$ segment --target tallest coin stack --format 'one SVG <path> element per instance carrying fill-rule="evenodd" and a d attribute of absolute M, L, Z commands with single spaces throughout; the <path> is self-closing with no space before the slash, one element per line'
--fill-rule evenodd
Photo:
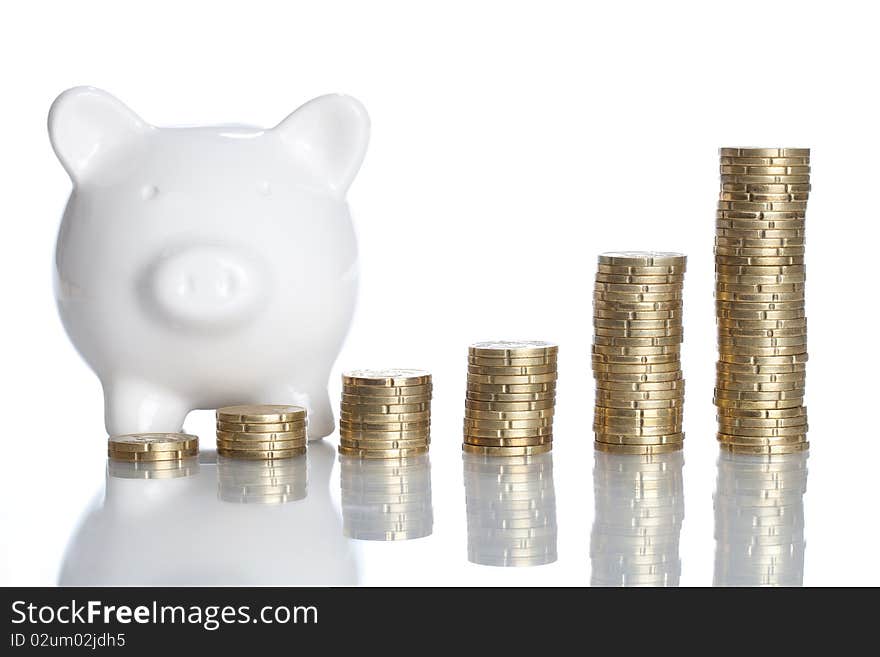
<path fill-rule="evenodd" d="M 803 148 L 721 148 L 720 153 L 721 187 L 716 218 L 715 259 L 716 283 L 716 313 L 719 351 L 715 393 L 719 427 L 718 440 L 730 452 L 773 455 L 807 450 L 807 413 L 803 404 L 807 353 L 806 323 L 804 299 L 804 239 L 805 215 L 810 186 L 810 151 Z"/>

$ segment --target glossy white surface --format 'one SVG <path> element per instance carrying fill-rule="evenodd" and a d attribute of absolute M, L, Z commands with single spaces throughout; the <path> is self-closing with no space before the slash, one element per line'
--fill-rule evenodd
<path fill-rule="evenodd" d="M 55 261 L 55 289 L 60 315 L 71 340 L 99 377 L 104 389 L 106 430 L 112 434 L 180 430 L 188 411 L 240 403 L 295 403 L 308 407 L 310 439 L 329 435 L 334 425 L 326 390 L 327 377 L 349 327 L 357 286 L 357 247 L 345 197 L 364 156 L 369 136 L 369 119 L 359 101 L 340 95 L 322 96 L 302 106 L 273 129 L 238 126 L 159 128 L 148 124 L 114 97 L 90 86 L 66 91 L 55 100 L 49 115 L 49 133 L 55 151 L 74 184 L 60 228 Z"/>

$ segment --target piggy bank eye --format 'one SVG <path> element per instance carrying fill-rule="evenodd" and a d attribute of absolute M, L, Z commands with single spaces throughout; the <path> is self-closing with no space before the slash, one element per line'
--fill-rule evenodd
<path fill-rule="evenodd" d="M 151 184 L 147 184 L 142 187 L 140 193 L 141 197 L 144 201 L 155 199 L 159 194 L 159 188 L 155 185 Z"/>
<path fill-rule="evenodd" d="M 272 194 L 272 188 L 269 182 L 264 180 L 258 183 L 258 190 L 261 196 L 268 197 Z"/>

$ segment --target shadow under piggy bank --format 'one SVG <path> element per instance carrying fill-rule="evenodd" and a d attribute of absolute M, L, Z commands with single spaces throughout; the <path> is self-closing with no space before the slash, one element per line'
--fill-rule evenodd
<path fill-rule="evenodd" d="M 354 546 L 343 536 L 341 519 L 330 498 L 329 482 L 336 454 L 332 446 L 321 441 L 311 443 L 307 456 L 270 462 L 225 459 L 204 451 L 199 461 L 154 467 L 109 461 L 105 495 L 87 513 L 69 543 L 58 579 L 61 586 L 144 585 L 352 585 L 358 582 L 358 565 Z"/>

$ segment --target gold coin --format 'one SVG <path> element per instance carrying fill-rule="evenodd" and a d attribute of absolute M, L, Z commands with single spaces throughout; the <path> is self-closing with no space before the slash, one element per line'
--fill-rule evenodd
<path fill-rule="evenodd" d="M 651 418 L 645 419 L 636 424 L 621 421 L 613 422 L 607 417 L 597 417 L 593 424 L 593 430 L 598 433 L 640 436 L 656 436 L 671 435 L 681 433 L 682 425 L 680 418 L 674 422 L 663 419 Z"/>
<path fill-rule="evenodd" d="M 340 420 L 345 420 L 350 422 L 366 424 L 403 423 L 426 421 L 430 421 L 430 411 L 403 413 L 352 413 L 344 409 L 340 413 Z"/>
<path fill-rule="evenodd" d="M 721 448 L 727 451 L 737 453 L 762 455 L 789 454 L 801 452 L 809 450 L 809 442 L 804 442 L 800 443 L 787 445 L 763 446 L 742 445 L 725 443 L 720 443 Z"/>
<path fill-rule="evenodd" d="M 810 158 L 810 148 L 766 148 L 748 147 L 744 148 L 740 147 L 724 147 L 719 149 L 719 157 L 757 157 L 761 158 L 768 157 L 801 157 Z"/>
<path fill-rule="evenodd" d="M 774 347 L 757 347 L 749 345 L 741 345 L 737 346 L 725 345 L 721 345 L 719 349 L 720 353 L 719 360 L 725 361 L 730 360 L 734 357 L 745 356 L 766 357 L 783 356 L 806 355 L 806 345 Z"/>
<path fill-rule="evenodd" d="M 766 193 L 750 191 L 732 191 L 722 189 L 719 194 L 719 201 L 738 202 L 773 203 L 803 202 L 805 205 L 809 198 L 809 192 L 794 192 Z"/>
<path fill-rule="evenodd" d="M 747 192 L 773 194 L 788 193 L 809 193 L 812 186 L 808 183 L 797 183 L 793 184 L 785 183 L 773 184 L 751 183 L 746 184 L 742 183 L 721 183 L 721 192 Z"/>
<path fill-rule="evenodd" d="M 259 404 L 257 405 L 244 405 L 224 407 L 216 410 L 216 420 L 224 422 L 250 424 L 273 423 L 294 422 L 306 419 L 306 410 L 302 407 L 290 405 L 271 405 Z"/>
<path fill-rule="evenodd" d="M 431 406 L 429 402 L 401 404 L 357 404 L 344 401 L 341 404 L 341 409 L 348 414 L 355 415 L 418 413 L 430 411 Z"/>
<path fill-rule="evenodd" d="M 763 337 L 767 338 L 774 337 L 791 337 L 806 336 L 806 326 L 799 326 L 784 328 L 743 328 L 738 326 L 732 328 L 718 324 L 718 335 L 728 337 Z"/>
<path fill-rule="evenodd" d="M 743 157 L 745 156 L 733 157 L 724 156 L 720 157 L 720 164 L 733 164 L 759 166 L 776 166 L 805 165 L 809 165 L 809 156 L 793 157 Z"/>
<path fill-rule="evenodd" d="M 722 399 L 716 398 L 713 400 L 716 406 L 724 408 L 731 408 L 747 410 L 770 410 L 791 408 L 803 405 L 803 397 L 784 400 L 765 400 L 757 401 L 753 400 L 731 399 Z"/>
<path fill-rule="evenodd" d="M 594 309 L 594 320 L 613 321 L 637 321 L 641 322 L 656 321 L 668 322 L 672 325 L 681 323 L 681 310 L 649 311 L 611 310 L 602 307 Z"/>
<path fill-rule="evenodd" d="M 505 401 L 501 400 L 495 401 L 490 400 L 486 401 L 475 400 L 469 396 L 465 400 L 465 409 L 490 412 L 534 412 L 545 411 L 554 409 L 555 403 L 554 399 L 531 401 Z"/>
<path fill-rule="evenodd" d="M 340 430 L 348 432 L 409 432 L 411 431 L 422 432 L 430 430 L 430 421 L 400 422 L 370 423 L 365 423 L 340 419 Z"/>
<path fill-rule="evenodd" d="M 383 450 L 416 449 L 426 447 L 430 442 L 430 438 L 389 440 L 359 439 L 347 436 L 340 436 L 340 446 L 357 450 Z"/>
<path fill-rule="evenodd" d="M 806 441 L 806 433 L 802 430 L 795 433 L 777 436 L 745 436 L 717 433 L 717 440 L 722 443 L 729 444 L 751 446 L 763 446 L 786 445 L 802 443 Z"/>
<path fill-rule="evenodd" d="M 618 418 L 623 419 L 630 419 L 634 421 L 639 421 L 647 419 L 661 419 L 665 421 L 673 421 L 681 418 L 682 412 L 682 408 L 628 409 L 614 409 L 610 408 L 596 407 L 595 411 L 596 417 L 606 417 L 610 419 Z"/>
<path fill-rule="evenodd" d="M 529 456 L 547 453 L 551 451 L 552 447 L 552 442 L 536 445 L 513 447 L 498 447 L 475 445 L 463 443 L 462 448 L 465 453 L 483 456 Z"/>
<path fill-rule="evenodd" d="M 792 274 L 803 275 L 805 271 L 804 265 L 781 265 L 769 266 L 747 265 L 733 265 L 715 264 L 715 271 L 726 276 L 735 275 L 733 276 L 746 275 L 779 276 Z"/>
<path fill-rule="evenodd" d="M 417 429 L 399 430 L 386 430 L 356 429 L 347 427 L 340 427 L 340 435 L 348 438 L 362 440 L 377 440 L 382 441 L 424 439 L 430 436 L 430 426 L 424 426 Z"/>
<path fill-rule="evenodd" d="M 666 356 L 673 355 L 679 357 L 681 350 L 681 345 L 677 343 L 672 345 L 654 346 L 618 346 L 593 344 L 591 347 L 591 354 L 603 356 L 627 357 L 652 356 Z"/>
<path fill-rule="evenodd" d="M 678 284 L 614 283 L 596 281 L 594 284 L 594 290 L 598 292 L 609 293 L 623 293 L 627 294 L 640 293 L 662 294 L 664 295 L 680 293 L 682 289 L 682 285 Z"/>
<path fill-rule="evenodd" d="M 762 202 L 754 201 L 738 201 L 718 200 L 717 205 L 718 210 L 741 211 L 782 212 L 798 212 L 805 213 L 807 208 L 807 201 L 803 200 L 797 201 L 783 201 L 779 202 L 773 201 Z"/>
<path fill-rule="evenodd" d="M 253 440 L 249 441 L 233 440 L 225 440 L 218 438 L 216 443 L 218 448 L 230 451 L 237 451 L 241 450 L 248 451 L 282 451 L 304 447 L 306 446 L 307 440 L 304 436 L 298 439 L 289 440 L 271 441 Z"/>
<path fill-rule="evenodd" d="M 644 455 L 668 453 L 680 450 L 683 446 L 683 442 L 662 444 L 644 445 L 626 445 L 606 443 L 595 441 L 594 448 L 600 451 L 624 454 L 639 454 Z"/>
<path fill-rule="evenodd" d="M 118 452 L 148 452 L 197 450 L 199 445 L 198 437 L 192 434 L 178 433 L 137 433 L 133 434 L 124 434 L 109 436 L 108 441 L 108 449 Z"/>
<path fill-rule="evenodd" d="M 198 448 L 194 448 L 182 450 L 170 450 L 142 452 L 119 450 L 108 447 L 108 456 L 110 459 L 135 462 L 180 460 L 198 455 Z"/>
<path fill-rule="evenodd" d="M 306 438 L 305 430 L 298 431 L 280 432 L 255 433 L 251 432 L 234 432 L 219 430 L 215 433 L 218 441 L 248 443 L 256 441 L 294 441 Z"/>
<path fill-rule="evenodd" d="M 625 391 L 623 390 L 609 390 L 597 388 L 595 392 L 595 397 L 597 404 L 606 400 L 623 401 L 659 400 L 678 399 L 682 399 L 684 394 L 683 387 L 678 389 L 668 390 Z"/>
<path fill-rule="evenodd" d="M 555 403 L 555 392 L 541 393 L 480 393 L 469 390 L 466 394 L 466 407 L 489 410 L 496 409 L 525 410 L 554 408 Z"/>
<path fill-rule="evenodd" d="M 552 435 L 552 426 L 547 426 L 537 427 L 526 429 L 494 429 L 469 426 L 465 426 L 465 435 L 470 437 L 495 438 L 523 438 Z"/>
<path fill-rule="evenodd" d="M 464 420 L 465 431 L 469 431 L 474 430 L 478 431 L 487 430 L 492 431 L 496 430 L 521 429 L 531 429 L 552 427 L 553 418 L 519 419 L 497 419 L 475 418 L 466 416 Z"/>
<path fill-rule="evenodd" d="M 728 256 L 716 254 L 715 261 L 717 265 L 745 267 L 792 266 L 797 265 L 804 266 L 804 255 L 790 256 Z"/>
<path fill-rule="evenodd" d="M 808 430 L 808 424 L 785 427 L 746 427 L 727 424 L 721 424 L 722 431 L 718 434 L 720 440 L 725 440 L 729 442 L 740 442 L 745 444 L 751 442 L 761 442 L 765 439 L 764 444 L 774 444 L 773 440 L 791 437 L 797 438 L 799 443 Z"/>
<path fill-rule="evenodd" d="M 661 302 L 669 302 L 680 301 L 683 296 L 682 290 L 680 289 L 674 292 L 664 293 L 654 293 L 632 292 L 632 293 L 595 290 L 593 294 L 594 305 L 605 304 L 610 307 L 619 307 L 618 304 L 650 303 Z"/>
<path fill-rule="evenodd" d="M 598 327 L 594 328 L 594 337 L 602 338 L 602 343 L 606 343 L 606 339 L 641 339 L 645 338 L 652 339 L 675 339 L 680 340 L 683 334 L 682 327 L 672 327 L 655 329 L 635 328 L 623 330 L 612 328 Z M 621 344 L 633 344 L 628 341 Z"/>
<path fill-rule="evenodd" d="M 684 402 L 683 398 L 672 399 L 630 400 L 621 400 L 608 398 L 597 402 L 597 406 L 601 406 L 605 408 L 624 409 L 636 409 L 640 410 L 673 408 L 682 406 Z"/>
<path fill-rule="evenodd" d="M 775 409 L 748 409 L 726 408 L 717 408 L 718 416 L 744 418 L 781 419 L 785 419 L 806 416 L 807 412 L 807 408 L 801 405 L 796 407 Z"/>
<path fill-rule="evenodd" d="M 648 301 L 606 301 L 594 298 L 593 303 L 594 312 L 613 312 L 618 313 L 629 312 L 642 313 L 671 311 L 675 313 L 681 313 L 683 306 L 682 298 L 663 301 L 646 300 Z"/>
<path fill-rule="evenodd" d="M 342 403 L 354 406 L 371 405 L 375 406 L 380 405 L 392 405 L 397 406 L 402 405 L 423 404 L 430 404 L 432 397 L 431 395 L 416 395 L 392 397 L 390 396 L 378 396 L 368 397 L 343 393 L 341 399 Z"/>
<path fill-rule="evenodd" d="M 613 381 L 598 379 L 596 381 L 596 389 L 609 392 L 618 391 L 640 392 L 657 391 L 665 391 L 684 390 L 685 384 L 683 379 L 668 381 L 638 381 L 634 382 L 620 381 Z"/>
<path fill-rule="evenodd" d="M 527 366 L 489 366 L 468 364 L 468 374 L 496 376 L 501 375 L 505 375 L 526 376 L 555 373 L 557 369 L 555 362 L 554 364 Z"/>
<path fill-rule="evenodd" d="M 494 367 L 556 365 L 558 358 L 555 353 L 542 356 L 526 357 L 493 357 L 468 355 L 468 363 L 471 365 Z"/>
<path fill-rule="evenodd" d="M 807 416 L 805 415 L 783 418 L 745 417 L 736 417 L 720 415 L 716 416 L 719 425 L 727 429 L 722 433 L 736 433 L 734 429 L 746 428 L 752 429 L 793 428 L 806 426 L 807 422 Z"/>
<path fill-rule="evenodd" d="M 218 431 L 241 433 L 270 433 L 301 432 L 305 432 L 305 422 L 301 421 L 280 423 L 265 423 L 261 424 L 241 423 L 237 423 L 218 421 L 216 427 Z"/>
<path fill-rule="evenodd" d="M 723 173 L 719 176 L 721 184 L 730 183 L 750 184 L 754 183 L 771 184 L 794 184 L 798 183 L 805 184 L 810 182 L 810 176 L 808 173 L 788 174 L 757 174 Z"/>
<path fill-rule="evenodd" d="M 684 433 L 676 433 L 668 435 L 660 435 L 642 436 L 622 434 L 602 433 L 596 432 L 595 441 L 603 444 L 626 445 L 662 445 L 681 444 L 684 439 Z"/>
<path fill-rule="evenodd" d="M 643 266 L 621 265 L 611 265 L 600 263 L 597 266 L 597 273 L 601 274 L 624 275 L 647 276 L 683 276 L 687 266 L 679 265 L 667 265 Z"/>
<path fill-rule="evenodd" d="M 715 388 L 714 393 L 715 399 L 744 400 L 758 401 L 781 400 L 792 398 L 802 398 L 803 394 L 803 389 L 797 389 L 793 391 L 785 390 L 762 392 L 734 390 L 726 390 Z"/>
<path fill-rule="evenodd" d="M 218 446 L 217 454 L 229 458 L 255 460 L 276 460 L 292 458 L 306 453 L 306 447 L 302 447 L 282 450 L 232 450 L 224 448 Z"/>
<path fill-rule="evenodd" d="M 645 319 L 635 319 L 631 318 L 619 319 L 612 319 L 594 316 L 593 324 L 595 328 L 608 329 L 620 331 L 637 330 L 680 330 L 682 325 L 680 318 Z"/>
<path fill-rule="evenodd" d="M 686 255 L 681 253 L 669 252 L 639 251 L 624 251 L 620 252 L 607 252 L 599 254 L 597 262 L 601 265 L 609 265 L 641 267 L 674 266 L 684 268 L 686 264 Z"/>
<path fill-rule="evenodd" d="M 550 373 L 527 375 L 523 375 L 493 374 L 489 375 L 469 373 L 467 379 L 469 384 L 519 385 L 540 384 L 555 382 L 558 374 L 554 371 Z"/>
<path fill-rule="evenodd" d="M 342 389 L 343 394 L 370 397 L 396 397 L 419 396 L 431 396 L 433 389 L 432 384 L 428 384 L 409 386 L 392 386 L 388 387 L 368 385 L 356 385 L 344 384 Z"/>
<path fill-rule="evenodd" d="M 791 258 L 803 260 L 805 252 L 805 246 L 775 247 L 764 248 L 754 247 L 734 247 L 715 245 L 714 250 L 717 262 L 719 257 L 734 258 L 756 258 L 765 259 L 791 257 Z"/>
<path fill-rule="evenodd" d="M 429 449 L 428 446 L 416 448 L 376 450 L 367 450 L 345 447 L 341 445 L 338 448 L 339 455 L 364 458 L 377 458 L 394 459 L 407 458 L 428 453 Z"/>
<path fill-rule="evenodd" d="M 684 274 L 643 275 L 633 274 L 616 274 L 601 272 L 596 272 L 595 281 L 601 283 L 637 285 L 647 284 L 652 285 L 674 284 L 680 287 L 684 284 Z"/>
<path fill-rule="evenodd" d="M 553 419 L 555 411 L 552 406 L 546 409 L 524 410 L 485 410 L 466 406 L 466 417 L 471 419 L 494 420 L 498 421 L 503 420 L 522 420 Z"/>
<path fill-rule="evenodd" d="M 774 308 L 752 308 L 748 307 L 735 309 L 726 307 L 717 309 L 717 316 L 721 319 L 756 321 L 785 320 L 794 319 L 803 319 L 805 316 L 805 310 L 802 306 L 800 309 L 789 309 L 777 310 L 774 303 Z"/>
<path fill-rule="evenodd" d="M 415 369 L 364 369 L 362 370 L 351 370 L 343 373 L 342 378 L 343 385 L 373 386 L 384 387 L 399 387 L 431 384 L 431 374 L 427 371 Z"/>
<path fill-rule="evenodd" d="M 716 380 L 716 387 L 720 389 L 733 390 L 742 390 L 763 391 L 767 392 L 777 390 L 792 390 L 796 389 L 803 390 L 805 385 L 805 377 L 794 379 L 778 381 L 771 378 L 776 375 L 765 375 L 768 380 L 761 380 L 757 381 L 747 378 L 744 380 L 731 377 L 726 377 L 719 374 Z"/>
<path fill-rule="evenodd" d="M 788 166 L 772 165 L 736 165 L 720 163 L 720 173 L 727 174 L 777 175 L 808 174 L 810 171 L 810 166 L 801 164 Z"/>
<path fill-rule="evenodd" d="M 633 373 L 621 372 L 594 372 L 594 378 L 597 382 L 620 383 L 666 383 L 684 380 L 682 370 L 678 369 L 667 372 L 647 372 L 641 371 Z"/>
<path fill-rule="evenodd" d="M 479 393 L 552 393 L 556 391 L 556 385 L 555 381 L 544 383 L 514 384 L 510 383 L 479 383 L 468 381 L 467 386 L 468 393 L 472 392 Z"/>
<path fill-rule="evenodd" d="M 682 337 L 680 333 L 677 335 L 651 336 L 629 335 L 621 336 L 613 335 L 605 335 L 594 333 L 593 344 L 601 346 L 656 346 L 677 345 L 681 343 Z"/>
<path fill-rule="evenodd" d="M 511 358 L 532 357 L 558 353 L 558 346 L 553 343 L 541 341 L 489 341 L 475 343 L 469 346 L 469 354 L 473 356 L 482 356 Z"/>
<path fill-rule="evenodd" d="M 681 365 L 679 361 L 673 358 L 666 362 L 633 363 L 609 362 L 602 360 L 593 359 L 592 364 L 592 368 L 594 375 L 598 378 L 605 375 L 610 376 L 628 374 L 671 374 L 680 373 L 681 369 Z"/>
<path fill-rule="evenodd" d="M 487 438 L 471 436 L 467 436 L 465 439 L 469 445 L 475 445 L 489 447 L 498 447 L 502 448 L 531 446 L 548 444 L 552 443 L 552 436 L 549 435 L 545 436 L 540 436 L 524 438 Z"/>
<path fill-rule="evenodd" d="M 734 320 L 722 318 L 717 318 L 716 323 L 719 329 L 744 330 L 748 331 L 753 330 L 806 330 L 807 322 L 806 318 L 787 319 L 753 320 Z"/>

